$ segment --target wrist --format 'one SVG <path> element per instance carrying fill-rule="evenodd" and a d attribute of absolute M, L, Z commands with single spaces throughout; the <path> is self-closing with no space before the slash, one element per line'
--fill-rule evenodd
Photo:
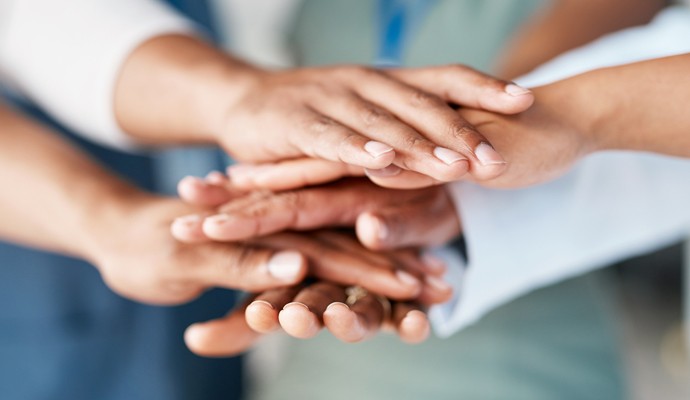
<path fill-rule="evenodd" d="M 561 127 L 575 137 L 574 143 L 579 144 L 578 155 L 582 157 L 607 148 L 608 144 L 597 128 L 606 112 L 604 107 L 595 99 L 593 99 L 587 85 L 581 84 L 578 77 L 560 81 L 534 89 L 535 96 L 540 106 L 548 108 L 555 120 L 560 121 Z"/>
<path fill-rule="evenodd" d="M 98 268 L 114 251 L 128 251 L 122 244 L 122 238 L 135 233 L 136 219 L 135 212 L 158 198 L 154 195 L 143 191 L 123 182 L 118 182 L 114 184 L 92 190 L 85 202 L 86 206 L 81 208 L 81 215 L 79 219 L 80 228 L 78 231 L 84 233 L 81 242 L 80 256 Z"/>
<path fill-rule="evenodd" d="M 233 58 L 193 37 L 178 35 L 168 35 L 154 38 L 143 44 L 130 55 L 124 64 L 116 85 L 114 106 L 117 120 L 122 129 L 139 142 L 156 144 L 211 144 L 217 141 L 219 127 L 228 107 L 238 101 L 261 76 L 263 71 Z"/>

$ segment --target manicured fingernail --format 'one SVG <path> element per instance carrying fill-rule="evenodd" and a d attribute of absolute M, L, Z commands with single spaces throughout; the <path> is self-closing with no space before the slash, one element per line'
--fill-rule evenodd
<path fill-rule="evenodd" d="M 435 290 L 439 291 L 444 292 L 452 291 L 452 288 L 448 283 L 441 279 L 433 276 L 427 276 L 425 279 L 426 284 Z"/>
<path fill-rule="evenodd" d="M 196 225 L 202 221 L 202 217 L 198 215 L 188 215 L 186 216 L 180 217 L 175 219 L 173 223 L 177 225 L 191 226 L 195 226 Z"/>
<path fill-rule="evenodd" d="M 521 96 L 532 92 L 530 90 L 517 85 L 512 83 L 505 86 L 505 92 L 512 96 L 516 96 L 514 97 Z"/>
<path fill-rule="evenodd" d="M 274 277 L 282 281 L 293 282 L 299 279 L 303 266 L 303 257 L 299 252 L 293 251 L 282 251 L 273 255 L 269 261 L 267 267 L 270 274 Z"/>
<path fill-rule="evenodd" d="M 506 163 L 502 156 L 489 144 L 485 142 L 481 142 L 475 150 L 475 154 L 481 165 L 488 166 L 502 164 Z"/>
<path fill-rule="evenodd" d="M 441 273 L 446 271 L 447 267 L 444 261 L 440 258 L 429 253 L 425 253 L 422 257 L 422 262 L 431 270 L 437 273 Z"/>
<path fill-rule="evenodd" d="M 389 166 L 382 169 L 365 169 L 366 175 L 373 177 L 380 177 L 384 178 L 398 175 L 401 171 L 401 169 L 393 164 Z"/>
<path fill-rule="evenodd" d="M 418 286 L 420 285 L 420 281 L 412 275 L 402 270 L 396 270 L 396 275 L 399 281 L 405 285 L 408 286 Z"/>
<path fill-rule="evenodd" d="M 283 307 L 283 311 L 284 310 L 291 308 L 295 309 L 296 308 L 302 308 L 308 311 L 309 311 L 309 307 L 306 305 L 300 302 L 290 302 Z"/>
<path fill-rule="evenodd" d="M 394 150 L 391 146 L 379 142 L 373 141 L 368 141 L 364 146 L 365 151 L 366 151 L 375 158 L 377 158 L 381 156 Z"/>
<path fill-rule="evenodd" d="M 468 160 L 464 156 L 452 150 L 446 148 L 440 147 L 436 147 L 433 152 L 434 156 L 446 164 L 451 165 L 459 161 L 464 160 Z"/>
<path fill-rule="evenodd" d="M 225 177 L 221 172 L 217 171 L 213 171 L 208 174 L 207 174 L 205 178 L 208 183 L 216 184 L 220 184 L 224 183 L 225 179 Z"/>

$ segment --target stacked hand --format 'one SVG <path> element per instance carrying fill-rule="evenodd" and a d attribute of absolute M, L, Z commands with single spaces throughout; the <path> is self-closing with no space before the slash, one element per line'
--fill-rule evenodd
<path fill-rule="evenodd" d="M 411 191 L 398 191 L 378 187 L 362 179 L 347 180 L 329 185 L 276 193 L 243 193 L 218 172 L 204 179 L 188 178 L 180 183 L 179 192 L 187 202 L 206 207 L 206 211 L 175 219 L 171 229 L 176 238 L 193 246 L 222 242 L 238 242 L 269 248 L 290 248 L 299 250 L 306 258 L 310 274 L 317 280 L 306 284 L 290 285 L 260 293 L 256 291 L 245 306 L 221 319 L 191 326 L 187 334 L 187 344 L 197 353 L 207 355 L 229 355 L 245 349 L 258 335 L 280 328 L 294 337 L 305 338 L 313 336 L 324 326 L 341 340 L 352 342 L 367 338 L 386 325 L 393 327 L 404 341 L 417 342 L 425 339 L 430 328 L 422 307 L 447 301 L 451 294 L 451 287 L 440 278 L 446 268 L 441 262 L 429 256 L 420 257 L 416 247 L 443 243 L 458 235 L 460 228 L 452 203 L 442 187 Z M 330 227 L 356 227 L 356 234 L 367 247 L 383 251 L 375 252 L 362 246 L 348 233 L 316 229 Z M 351 285 L 368 289 L 357 296 L 347 295 Z M 307 233 L 275 233 L 285 230 L 303 230 Z M 400 286 L 401 282 L 410 283 L 407 292 Z M 397 248 L 407 248 L 411 250 L 384 251 Z M 422 216 L 419 212 L 420 208 L 426 211 Z"/>

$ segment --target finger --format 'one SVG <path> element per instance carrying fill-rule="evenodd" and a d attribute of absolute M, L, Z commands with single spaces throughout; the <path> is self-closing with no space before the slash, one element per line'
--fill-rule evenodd
<path fill-rule="evenodd" d="M 171 225 L 171 233 L 175 239 L 185 243 L 202 243 L 210 241 L 207 235 L 203 231 L 203 224 L 205 219 L 211 215 L 210 213 L 200 213 L 198 214 L 187 215 L 175 219 Z"/>
<path fill-rule="evenodd" d="M 402 169 L 394 165 L 379 170 L 365 169 L 365 173 L 372 182 L 382 187 L 396 189 L 413 189 L 439 185 L 444 183 L 422 174 L 412 171 Z"/>
<path fill-rule="evenodd" d="M 231 200 L 236 194 L 227 189 L 225 183 L 218 183 L 217 175 L 214 174 L 210 176 L 216 176 L 209 181 L 200 178 L 188 176 L 184 178 L 178 183 L 177 190 L 180 197 L 186 202 L 194 205 L 214 207 Z"/>
<path fill-rule="evenodd" d="M 248 350 L 256 341 L 260 336 L 260 334 L 252 330 L 247 324 L 244 317 L 244 307 L 239 307 L 224 317 L 206 322 L 193 324 L 187 328 L 184 335 L 184 339 L 187 346 L 192 352 L 198 355 L 208 357 L 228 357 L 240 354 Z"/>
<path fill-rule="evenodd" d="M 420 343 L 427 339 L 430 333 L 430 324 L 426 315 L 419 307 L 410 303 L 402 302 L 397 302 L 392 305 L 392 322 L 401 340 L 407 343 L 412 344 Z"/>
<path fill-rule="evenodd" d="M 234 165 L 228 168 L 228 173 L 231 177 L 234 185 L 240 189 L 247 190 L 266 189 L 274 191 L 281 191 L 319 185 L 350 176 L 363 176 L 365 172 L 362 168 L 343 163 L 311 158 L 300 158 L 302 159 L 289 160 L 272 164 L 263 164 L 258 166 L 246 165 Z"/>
<path fill-rule="evenodd" d="M 434 94 L 448 102 L 463 106 L 507 114 L 516 114 L 527 110 L 535 102 L 532 92 L 513 83 L 492 77 L 466 66 L 458 65 L 450 65 L 430 68 L 398 69 L 385 70 L 390 75 L 420 89 Z"/>
<path fill-rule="evenodd" d="M 327 186 L 275 193 L 255 197 L 251 200 L 246 202 L 242 199 L 232 202 L 221 208 L 221 214 L 204 219 L 202 229 L 204 236 L 219 241 L 235 241 L 287 230 L 311 230 L 322 227 L 345 226 L 352 226 L 361 210 L 380 207 L 387 202 L 399 202 L 400 194 L 389 193 L 363 180 L 349 180 L 349 181 Z"/>
<path fill-rule="evenodd" d="M 381 294 L 391 298 L 404 300 L 416 298 L 421 292 L 422 283 L 419 278 L 408 272 L 395 266 L 388 257 L 384 263 L 377 263 L 362 257 L 360 253 L 367 250 L 360 246 L 357 251 L 346 251 L 323 241 L 305 238 L 298 235 L 282 234 L 269 237 L 257 238 L 252 242 L 271 247 L 297 248 L 309 259 L 310 275 L 329 281 L 337 282 L 343 285 L 357 285 L 373 292 Z"/>
<path fill-rule="evenodd" d="M 443 181 L 453 181 L 461 179 L 468 171 L 469 165 L 467 158 L 462 155 L 447 148 L 438 146 L 407 123 L 404 122 L 383 107 L 373 103 L 354 93 L 353 95 L 326 99 L 314 99 L 319 110 L 355 130 L 374 140 L 389 145 L 394 149 L 396 154 L 395 163 L 406 169 L 415 171 Z M 443 107 L 448 109 L 450 115 L 458 118 L 450 107 L 441 102 Z"/>
<path fill-rule="evenodd" d="M 483 180 L 494 178 L 506 170 L 506 164 L 501 155 L 496 152 L 483 135 L 439 97 L 392 79 L 375 81 L 367 85 L 362 85 L 358 90 L 363 97 L 379 105 L 386 105 L 386 108 L 402 121 L 414 128 L 430 141 L 437 144 L 440 150 L 436 152 L 436 156 L 443 161 L 460 163 L 458 156 L 469 161 L 469 171 L 475 179 Z M 434 178 L 443 181 L 459 180 L 462 176 L 451 175 L 429 175 Z M 402 163 L 403 168 L 423 172 L 412 168 L 408 168 Z"/>
<path fill-rule="evenodd" d="M 351 343 L 358 342 L 374 335 L 380 329 L 383 322 L 384 314 L 384 309 L 381 303 L 375 295 L 370 293 L 349 306 L 339 302 L 330 304 L 324 313 L 324 323 L 331 333 L 340 340 Z"/>
<path fill-rule="evenodd" d="M 281 327 L 278 318 L 278 313 L 287 304 L 293 300 L 295 296 L 301 289 L 300 287 L 289 287 L 287 288 L 280 288 L 267 291 L 260 294 L 247 306 L 245 313 L 245 317 L 248 324 L 254 331 L 261 333 L 269 333 Z"/>
<path fill-rule="evenodd" d="M 420 303 L 427 305 L 438 304 L 444 303 L 451 299 L 453 292 L 453 287 L 436 274 L 430 274 L 425 270 L 429 267 L 424 266 L 422 260 L 416 252 L 412 251 L 401 251 L 399 250 L 394 253 L 382 254 L 372 252 L 360 248 L 358 243 L 351 240 L 348 236 L 333 232 L 325 231 L 318 233 L 319 238 L 344 250 L 353 254 L 357 254 L 372 265 L 379 263 L 382 265 L 390 265 L 391 260 L 399 272 L 403 272 L 412 276 L 422 282 L 422 287 L 417 299 Z"/>
<path fill-rule="evenodd" d="M 257 292 L 296 284 L 303 280 L 308 271 L 306 259 L 303 255 L 296 251 L 289 250 L 277 251 L 271 249 L 241 245 L 214 244 L 205 244 L 203 249 L 193 253 L 198 256 L 192 260 L 181 260 L 186 265 L 191 265 L 195 267 L 183 269 L 176 278 L 180 280 L 194 281 L 212 287 L 222 287 Z"/>
<path fill-rule="evenodd" d="M 321 329 L 323 325 L 323 314 L 329 304 L 336 302 L 343 302 L 346 298 L 344 290 L 342 287 L 326 282 L 319 282 L 305 288 L 295 297 L 294 301 L 286 305 L 279 314 L 279 320 L 281 325 L 285 332 L 294 337 L 304 339 L 310 338 L 316 335 Z"/>
<path fill-rule="evenodd" d="M 395 157 L 395 153 L 391 147 L 383 143 L 371 140 L 337 121 L 317 111 L 313 110 L 302 117 L 305 122 L 296 130 L 289 132 L 288 139 L 293 147 L 300 149 L 305 155 L 332 161 L 337 161 L 366 168 L 383 168 L 391 164 Z"/>
<path fill-rule="evenodd" d="M 410 202 L 402 204 L 384 206 L 375 211 L 361 213 L 358 217 L 356 223 L 356 231 L 360 242 L 370 249 L 377 250 L 413 247 L 426 247 L 443 245 L 459 235 L 461 230 L 461 224 L 454 204 L 449 195 L 440 189 L 434 201 L 426 200 L 421 204 Z M 424 207 L 422 212 L 420 206 Z"/>

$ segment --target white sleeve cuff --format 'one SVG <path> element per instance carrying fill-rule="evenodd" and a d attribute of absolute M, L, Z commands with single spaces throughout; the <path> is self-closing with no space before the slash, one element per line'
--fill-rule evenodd
<path fill-rule="evenodd" d="M 150 0 L 15 0 L 8 6 L 9 14 L 3 17 L 6 24 L 0 32 L 0 56 L 3 74 L 20 93 L 41 106 L 68 127 L 78 133 L 97 142 L 121 148 L 131 148 L 134 144 L 118 125 L 114 113 L 114 91 L 120 69 L 130 53 L 147 40 L 156 36 L 173 33 L 190 34 L 195 31 L 193 24 L 158 2 Z"/>

